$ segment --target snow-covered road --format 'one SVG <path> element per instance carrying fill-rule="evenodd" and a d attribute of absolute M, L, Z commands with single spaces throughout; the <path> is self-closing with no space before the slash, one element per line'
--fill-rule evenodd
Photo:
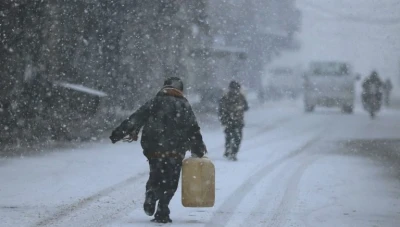
<path fill-rule="evenodd" d="M 247 125 L 244 131 L 244 138 L 238 162 L 229 162 L 222 158 L 224 138 L 221 127 L 202 127 L 209 154 L 216 167 L 216 202 L 214 208 L 184 208 L 180 202 L 180 187 L 171 204 L 171 217 L 174 222 L 165 226 L 345 226 L 400 226 L 400 117 L 400 110 L 383 110 L 375 120 L 371 120 L 366 113 L 357 108 L 353 115 L 344 115 L 335 109 L 319 109 L 313 114 L 304 114 L 301 102 L 287 102 L 279 104 L 268 104 L 262 107 L 252 109 L 247 115 Z M 148 175 L 148 166 L 138 143 L 113 145 L 105 141 L 99 144 L 90 144 L 79 148 L 51 152 L 29 157 L 0 159 L 0 226 L 156 226 L 142 210 L 144 187 Z"/>

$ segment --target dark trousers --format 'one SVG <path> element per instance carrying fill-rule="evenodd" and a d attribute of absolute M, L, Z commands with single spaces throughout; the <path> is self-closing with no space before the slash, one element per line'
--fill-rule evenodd
<path fill-rule="evenodd" d="M 146 191 L 150 190 L 155 192 L 156 197 L 159 202 L 157 210 L 156 215 L 163 216 L 171 214 L 168 206 L 176 191 L 178 186 L 180 174 L 182 166 L 182 158 L 176 157 L 165 157 L 163 158 L 153 158 L 149 159 L 150 172 L 148 180 L 146 186 Z"/>
<path fill-rule="evenodd" d="M 225 130 L 225 155 L 228 156 L 236 156 L 237 152 L 238 153 L 242 138 L 242 135 L 243 127 L 239 126 L 227 126 Z"/>

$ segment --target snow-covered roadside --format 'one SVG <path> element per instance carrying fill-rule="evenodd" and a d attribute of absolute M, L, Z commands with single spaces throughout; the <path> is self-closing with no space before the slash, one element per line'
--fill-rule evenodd
<path fill-rule="evenodd" d="M 231 167 L 233 163 L 225 161 L 221 156 L 221 152 L 216 152 L 212 148 L 209 155 L 217 167 L 217 195 L 218 199 L 215 207 L 211 209 L 204 209 L 196 210 L 183 208 L 180 204 L 179 189 L 177 195 L 171 203 L 171 206 L 173 210 L 172 217 L 175 220 L 174 225 L 181 223 L 188 225 L 187 221 L 192 222 L 200 221 L 202 223 L 208 220 L 213 212 L 218 210 L 228 198 L 236 190 L 241 191 L 240 187 L 246 179 L 258 172 L 263 175 L 265 171 L 265 165 L 275 162 L 279 162 L 290 153 L 296 151 L 301 146 L 316 135 L 320 134 L 319 130 L 314 130 L 308 133 L 306 132 L 309 126 L 318 128 L 327 116 L 320 116 L 317 121 L 312 124 L 309 122 L 300 122 L 296 125 L 295 130 L 289 130 L 285 129 L 273 131 L 263 131 L 262 136 L 249 138 L 244 142 L 241 152 L 247 155 L 241 155 L 239 165 L 235 167 Z M 143 176 L 138 181 L 104 196 L 85 207 L 72 211 L 68 215 L 57 218 L 58 225 L 56 225 L 48 219 L 42 224 L 49 226 L 63 226 L 78 225 L 83 223 L 87 226 L 108 225 L 124 225 L 127 223 L 144 226 L 148 223 L 148 218 L 143 214 L 142 207 L 144 189 L 143 186 L 147 176 Z M 255 185 L 254 178 L 247 185 Z M 127 201 L 127 198 L 134 198 L 135 201 Z M 105 204 L 103 200 L 109 200 L 110 203 Z M 248 189 L 241 192 L 246 194 Z M 272 140 L 265 140 L 267 136 Z M 270 147 L 264 147 L 267 143 Z M 258 131 L 258 136 L 262 133 Z M 277 140 L 278 136 L 281 140 Z M 139 188 L 136 184 L 140 184 Z M 133 209 L 133 213 L 129 211 Z"/>
<path fill-rule="evenodd" d="M 368 214 L 380 216 L 372 219 L 371 223 L 385 223 L 377 226 L 389 226 L 397 220 L 394 216 L 400 206 L 400 198 L 391 196 L 399 192 L 398 182 L 384 178 L 384 168 L 354 157 L 343 157 L 337 154 L 337 141 L 369 139 L 395 138 L 399 131 L 398 123 L 399 112 L 395 110 L 386 110 L 376 119 L 372 121 L 361 109 L 357 109 L 353 115 L 342 115 L 339 110 L 318 109 L 314 114 L 304 114 L 300 100 L 279 105 L 266 104 L 252 109 L 246 115 L 247 124 L 244 133 L 244 139 L 239 156 L 239 162 L 229 162 L 222 158 L 224 138 L 221 127 L 202 129 L 209 154 L 216 167 L 216 205 L 212 208 L 183 208 L 180 201 L 180 188 L 171 203 L 171 217 L 174 221 L 173 226 L 292 226 L 329 226 L 333 223 L 343 226 L 357 226 L 350 223 L 364 224 Z M 87 144 L 79 148 L 56 151 L 37 156 L 3 159 L 0 163 L 0 219 L 3 226 L 154 226 L 142 210 L 144 187 L 147 177 L 148 166 L 138 143 L 119 143 L 114 145 L 105 141 L 98 144 Z M 377 203 L 382 212 L 374 212 L 362 202 L 370 199 Z M 358 216 L 347 215 L 348 209 L 355 207 Z M 339 202 L 332 209 L 328 207 L 333 197 Z M 358 193 L 353 200 L 349 199 L 352 193 Z M 335 221 L 334 218 L 340 218 L 341 212 L 345 218 Z M 381 216 L 388 208 L 387 216 Z M 351 188 L 352 181 L 357 185 Z"/>
<path fill-rule="evenodd" d="M 142 155 L 139 143 L 126 144 L 122 143 L 115 145 L 109 144 L 107 140 L 97 144 L 86 144 L 78 148 L 55 151 L 36 156 L 3 159 L 0 164 L 0 198 L 1 216 L 6 215 L 1 219 L 14 226 L 19 224 L 23 225 L 42 218 L 61 208 L 67 204 L 71 204 L 95 194 L 100 190 L 108 188 L 137 176 L 146 177 L 147 167 L 146 159 Z M 276 127 L 275 123 L 290 119 L 295 114 L 300 111 L 291 105 L 273 108 L 254 108 L 246 116 L 248 124 L 245 130 L 245 140 L 249 139 L 263 131 Z M 221 127 L 220 130 L 203 130 L 204 138 L 212 158 L 220 158 L 223 151 L 223 143 L 224 139 Z M 143 182 L 139 182 L 141 187 Z"/>
<path fill-rule="evenodd" d="M 341 226 L 345 227 L 358 226 L 381 226 L 394 227 L 400 225 L 400 185 L 398 181 L 394 179 L 383 177 L 388 175 L 387 171 L 372 160 L 368 161 L 359 157 L 354 157 L 331 156 L 322 159 L 312 165 L 307 169 L 301 182 L 299 188 L 308 189 L 300 191 L 292 213 L 287 219 L 297 221 L 289 221 L 287 227 L 294 223 L 302 223 L 298 226 L 320 227 Z"/>

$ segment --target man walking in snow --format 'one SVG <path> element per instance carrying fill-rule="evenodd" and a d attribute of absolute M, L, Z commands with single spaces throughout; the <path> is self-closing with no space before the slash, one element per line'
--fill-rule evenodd
<path fill-rule="evenodd" d="M 219 105 L 219 118 L 222 124 L 225 128 L 225 151 L 224 156 L 230 160 L 237 161 L 237 156 L 242 138 L 242 133 L 244 125 L 244 112 L 249 109 L 248 104 L 244 96 L 241 92 L 241 88 L 240 84 L 236 81 L 231 81 L 229 85 L 229 90 L 221 99 Z"/>
<path fill-rule="evenodd" d="M 144 154 L 149 161 L 150 171 L 150 175 L 146 187 L 146 198 L 143 206 L 146 214 L 150 216 L 154 215 L 153 221 L 161 223 L 165 223 L 172 222 L 169 216 L 170 215 L 169 204 L 177 189 L 184 156 L 187 150 L 191 150 L 193 156 L 201 157 L 207 152 L 200 131 L 195 115 L 188 101 L 183 95 L 183 83 L 178 77 L 172 77 L 165 80 L 163 88 L 159 91 L 155 97 L 142 106 L 112 132 L 110 139 L 114 143 L 128 136 L 130 141 L 137 140 L 137 136 L 141 128 L 143 128 L 141 142 Z M 156 203 L 158 200 L 158 205 L 156 210 Z"/>

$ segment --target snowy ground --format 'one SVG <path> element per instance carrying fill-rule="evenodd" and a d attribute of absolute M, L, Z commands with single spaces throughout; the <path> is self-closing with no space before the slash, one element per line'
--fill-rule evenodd
<path fill-rule="evenodd" d="M 400 226 L 400 110 L 385 109 L 373 121 L 360 109 L 356 109 L 354 115 L 344 115 L 335 109 L 317 109 L 315 113 L 305 115 L 300 101 L 285 101 L 252 109 L 247 115 L 247 125 L 244 131 L 244 139 L 238 162 L 230 162 L 223 159 L 223 130 L 217 126 L 207 128 L 203 131 L 210 157 L 216 166 L 216 205 L 212 208 L 184 208 L 180 202 L 180 188 L 171 203 L 171 218 L 175 221 L 167 226 L 327 226 Z M 148 167 L 139 145 L 123 143 L 112 145 L 106 141 L 100 144 L 89 144 L 77 149 L 62 150 L 45 153 L 36 156 L 0 159 L 0 227 L 31 226 L 156 226 L 142 210 Z"/>

